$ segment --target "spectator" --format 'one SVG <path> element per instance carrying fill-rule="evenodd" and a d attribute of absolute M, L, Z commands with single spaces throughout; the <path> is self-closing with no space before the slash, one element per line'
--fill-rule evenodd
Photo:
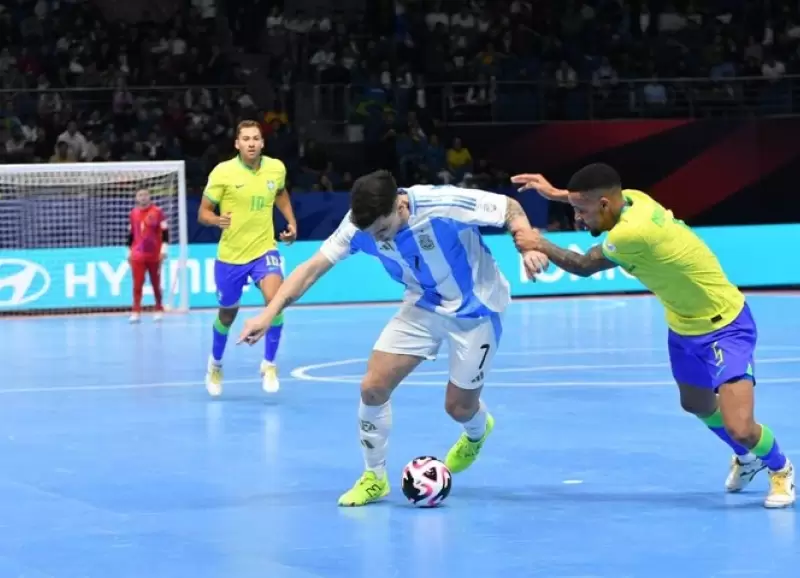
<path fill-rule="evenodd" d="M 452 148 L 448 149 L 446 154 L 447 166 L 448 171 L 456 182 L 460 182 L 469 176 L 469 172 L 472 170 L 473 160 L 469 150 L 463 146 L 462 140 L 458 137 L 454 137 L 452 144 Z"/>
<path fill-rule="evenodd" d="M 55 152 L 50 158 L 49 163 L 71 163 L 76 161 L 75 157 L 72 156 L 70 150 L 68 143 L 65 141 L 61 140 L 56 143 Z"/>
<path fill-rule="evenodd" d="M 764 62 L 761 69 L 762 75 L 769 81 L 774 83 L 782 79 L 786 73 L 786 69 L 784 63 L 776 59 L 774 55 L 770 55 Z"/>
<path fill-rule="evenodd" d="M 64 143 L 67 145 L 70 157 L 79 160 L 85 160 L 86 157 L 87 141 L 84 135 L 78 130 L 76 121 L 72 120 L 68 122 L 66 130 L 59 135 L 57 139 L 59 143 Z"/>

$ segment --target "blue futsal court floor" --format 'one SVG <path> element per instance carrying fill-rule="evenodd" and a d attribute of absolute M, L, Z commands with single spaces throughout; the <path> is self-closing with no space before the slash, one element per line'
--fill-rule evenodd
<path fill-rule="evenodd" d="M 766 475 L 741 496 L 723 493 L 730 452 L 695 419 L 681 414 L 668 368 L 661 306 L 649 297 L 624 298 L 539 300 L 514 303 L 506 317 L 503 344 L 487 383 L 485 399 L 498 424 L 474 468 L 455 477 L 452 495 L 441 509 L 420 511 L 407 505 L 396 483 L 387 502 L 359 509 L 338 509 L 336 499 L 363 471 L 356 427 L 358 380 L 372 343 L 397 306 L 299 308 L 289 311 L 280 358 L 283 391 L 273 397 L 262 393 L 257 372 L 262 348 L 228 346 L 225 393 L 221 400 L 209 400 L 202 385 L 214 312 L 199 312 L 131 327 L 124 316 L 2 319 L 0 400 L 0 578 L 340 578 L 416 576 L 441 578 L 700 577 L 793 575 L 800 564 L 800 538 L 795 510 L 763 510 Z M 760 328 L 756 414 L 773 428 L 785 450 L 800 463 L 800 297 L 762 294 L 748 297 Z M 426 364 L 396 393 L 389 465 L 395 482 L 405 462 L 419 454 L 443 456 L 462 430 L 443 413 L 446 360 Z"/>

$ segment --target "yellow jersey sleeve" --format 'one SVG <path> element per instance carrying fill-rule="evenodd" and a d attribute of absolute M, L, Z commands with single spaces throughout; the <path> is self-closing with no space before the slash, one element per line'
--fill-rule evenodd
<path fill-rule="evenodd" d="M 275 171 L 278 176 L 276 179 L 276 191 L 279 193 L 285 189 L 286 185 L 286 175 L 287 173 L 285 165 L 283 162 L 277 159 L 273 159 Z"/>
<path fill-rule="evenodd" d="M 218 165 L 210 172 L 204 192 L 204 196 L 217 205 L 221 202 L 228 184 L 228 180 L 226 172 L 223 166 Z"/>
<path fill-rule="evenodd" d="M 624 269 L 629 270 L 635 266 L 637 260 L 641 258 L 646 250 L 647 244 L 640 231 L 634 227 L 627 224 L 619 224 L 608 233 L 601 246 L 603 254 L 606 258 Z"/>

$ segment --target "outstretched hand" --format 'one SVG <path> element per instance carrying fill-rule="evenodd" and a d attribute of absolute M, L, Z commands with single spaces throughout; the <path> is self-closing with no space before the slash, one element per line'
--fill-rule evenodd
<path fill-rule="evenodd" d="M 265 334 L 270 324 L 265 325 L 257 318 L 250 318 L 245 321 L 244 326 L 237 341 L 237 345 L 244 343 L 249 345 L 253 345 L 259 341 Z"/>
<path fill-rule="evenodd" d="M 534 189 L 538 191 L 544 190 L 553 187 L 546 178 L 540 174 L 528 173 L 511 176 L 511 182 L 518 185 L 523 185 L 517 190 L 522 191 Z"/>
<path fill-rule="evenodd" d="M 513 184 L 522 185 L 517 191 L 521 192 L 529 190 L 534 190 L 546 199 L 557 202 L 568 203 L 568 191 L 555 188 L 542 174 L 526 173 L 512 176 L 510 180 Z"/>

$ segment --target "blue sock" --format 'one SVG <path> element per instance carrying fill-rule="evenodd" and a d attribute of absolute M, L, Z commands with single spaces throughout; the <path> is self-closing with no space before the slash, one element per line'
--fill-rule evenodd
<path fill-rule="evenodd" d="M 787 459 L 780 449 L 772 431 L 766 426 L 761 424 L 761 436 L 758 442 L 752 451 L 755 455 L 759 457 L 769 470 L 776 471 L 783 469 L 786 464 Z"/>
<path fill-rule="evenodd" d="M 724 427 L 722 416 L 720 411 L 718 408 L 714 414 L 704 418 L 700 418 L 710 430 L 729 446 L 731 447 L 737 456 L 746 456 L 751 452 L 747 448 L 732 439 Z"/>
<path fill-rule="evenodd" d="M 213 327 L 212 359 L 220 363 L 223 357 L 228 337 L 230 327 L 224 325 L 218 317 L 214 322 Z"/>
<path fill-rule="evenodd" d="M 265 354 L 264 359 L 270 363 L 274 363 L 280 342 L 284 320 L 283 313 L 280 313 L 274 320 L 271 326 L 268 330 L 265 337 Z"/>

